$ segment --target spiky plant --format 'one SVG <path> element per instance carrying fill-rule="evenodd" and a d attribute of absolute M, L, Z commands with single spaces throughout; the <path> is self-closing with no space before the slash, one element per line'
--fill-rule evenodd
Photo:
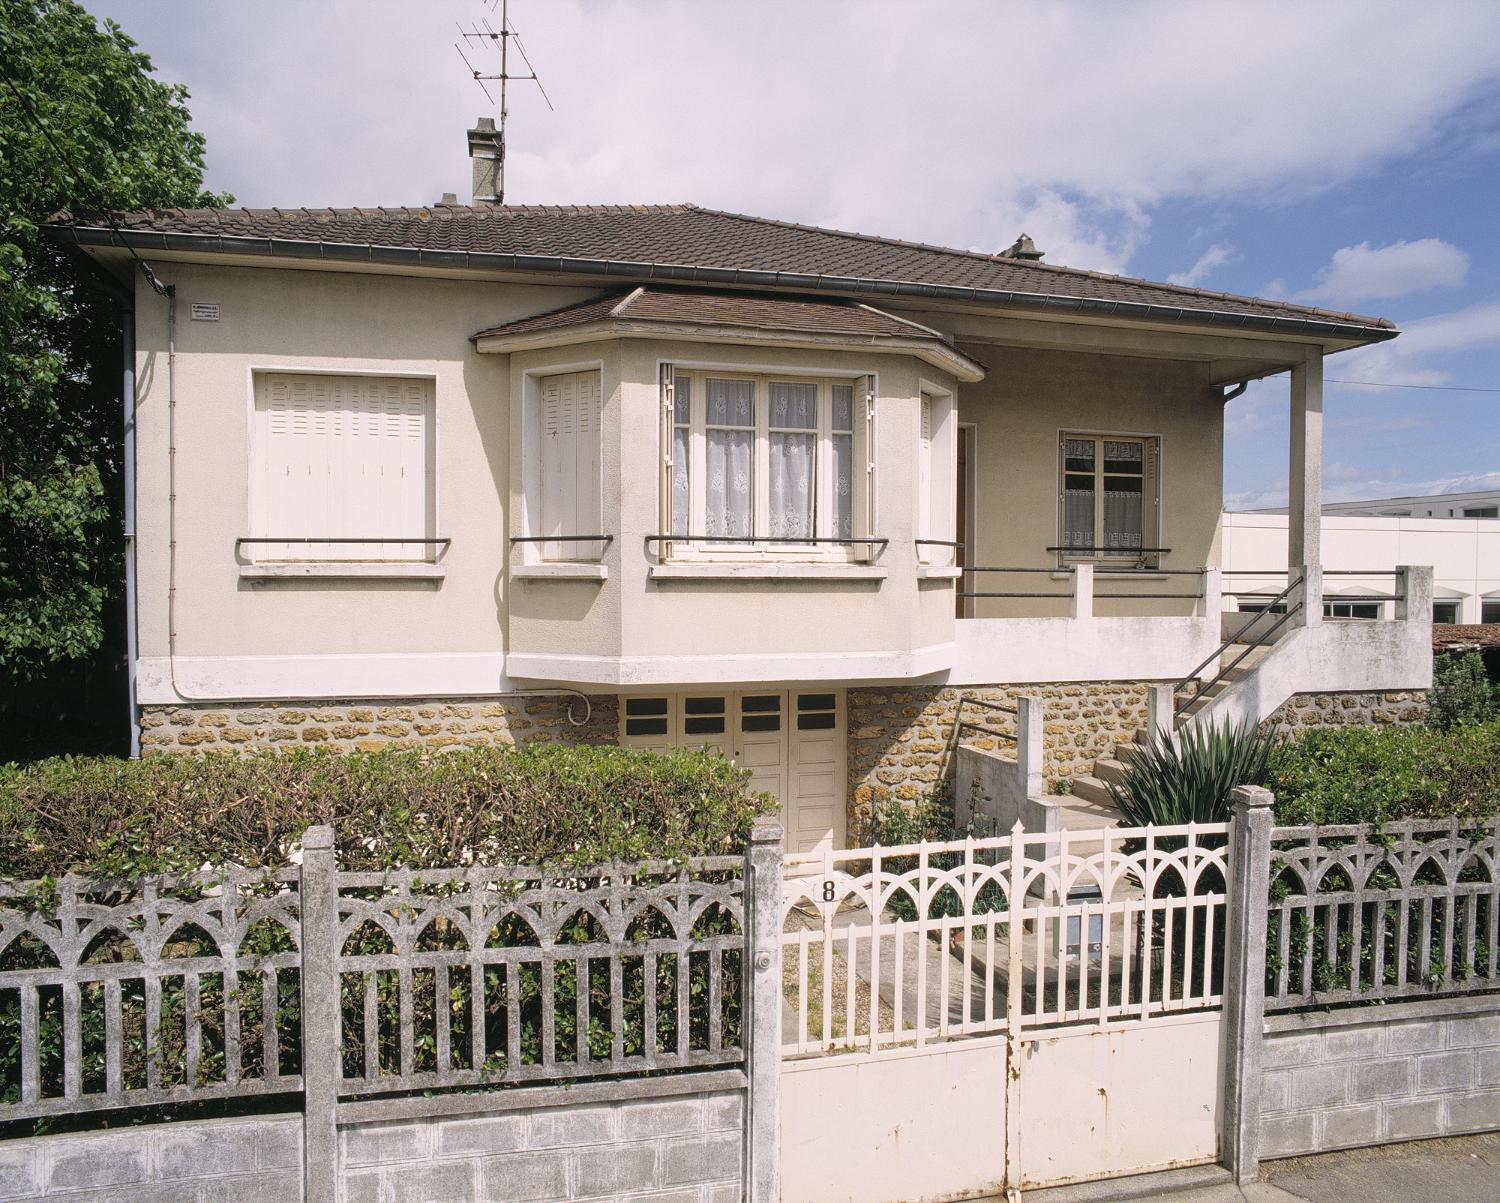
<path fill-rule="evenodd" d="M 1264 784 L 1274 740 L 1251 725 L 1232 729 L 1227 722 L 1219 728 L 1188 725 L 1173 737 L 1139 749 L 1126 770 L 1124 783 L 1109 783 L 1110 794 L 1128 826 L 1141 826 L 1225 821 L 1229 818 L 1230 793 L 1237 785 Z"/>

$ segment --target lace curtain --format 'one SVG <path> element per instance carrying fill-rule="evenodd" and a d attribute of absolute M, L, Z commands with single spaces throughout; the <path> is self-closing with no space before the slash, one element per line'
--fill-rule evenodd
<path fill-rule="evenodd" d="M 1111 549 L 1136 549 L 1142 546 L 1143 458 L 1143 444 L 1132 441 L 1105 441 L 1104 446 L 1104 546 Z"/>
<path fill-rule="evenodd" d="M 752 478 L 755 411 L 753 382 L 709 379 L 706 386 L 705 534 L 751 538 L 753 531 Z"/>
<path fill-rule="evenodd" d="M 1065 450 L 1064 530 L 1064 545 L 1070 548 L 1087 548 L 1095 545 L 1095 504 L 1094 471 L 1095 446 L 1092 440 L 1068 439 Z"/>
<path fill-rule="evenodd" d="M 691 377 L 679 376 L 674 383 L 672 494 L 672 534 L 689 535 L 691 515 L 690 458 Z"/>
<path fill-rule="evenodd" d="M 832 391 L 832 419 L 831 424 L 832 476 L 834 488 L 834 537 L 852 538 L 853 431 L 853 390 L 850 386 L 834 385 Z"/>
<path fill-rule="evenodd" d="M 816 451 L 816 385 L 774 382 L 770 386 L 770 406 L 768 418 L 769 482 L 769 535 L 776 538 L 808 538 L 814 534 L 814 490 Z"/>

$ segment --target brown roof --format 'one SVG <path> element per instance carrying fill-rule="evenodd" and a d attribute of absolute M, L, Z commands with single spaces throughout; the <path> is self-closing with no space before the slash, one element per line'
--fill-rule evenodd
<path fill-rule="evenodd" d="M 941 336 L 926 327 L 864 304 L 837 299 L 790 298 L 751 293 L 729 293 L 648 288 L 643 287 L 550 311 L 481 331 L 473 337 L 531 334 L 574 327 L 600 321 L 649 322 L 745 327 L 755 329 L 941 340 Z"/>
<path fill-rule="evenodd" d="M 1491 647 L 1500 647 L 1500 624 L 1433 624 L 1433 645 L 1435 650 L 1444 651 Z"/>
<path fill-rule="evenodd" d="M 1395 326 L 1382 319 L 1103 274 L 995 255 L 806 226 L 680 204 L 653 206 L 437 206 L 430 208 L 149 210 L 112 215 L 60 214 L 50 228 L 53 238 L 96 245 L 128 243 L 142 249 L 190 249 L 339 260 L 357 260 L 619 275 L 631 279 L 777 287 L 802 291 L 831 289 L 865 295 L 939 297 L 1068 312 L 1082 311 L 1231 327 L 1305 331 L 1364 341 L 1393 337 Z"/>

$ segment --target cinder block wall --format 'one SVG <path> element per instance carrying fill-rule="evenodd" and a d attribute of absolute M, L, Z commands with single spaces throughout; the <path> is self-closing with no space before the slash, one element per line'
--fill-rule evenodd
<path fill-rule="evenodd" d="M 90 1200 L 253 1200 L 257 1203 L 300 1203 L 302 1196 L 302 1115 L 298 1114 L 241 1119 L 198 1121 L 0 1141 L 0 1200 Z"/>
<path fill-rule="evenodd" d="M 682 1077 L 621 1084 L 620 1094 L 636 1088 L 636 1097 L 527 1108 L 475 1116 L 445 1115 L 357 1124 L 340 1129 L 346 1200 L 471 1200 L 495 1203 L 529 1200 L 611 1199 L 623 1203 L 739 1203 L 744 1155 L 744 1090 L 738 1089 L 691 1093 Z M 568 1094 L 565 1090 L 547 1092 L 553 1100 Z"/>
<path fill-rule="evenodd" d="M 1500 999 L 1492 996 L 1401 1003 L 1310 1015 L 1283 1015 L 1268 1017 L 1263 1055 L 1262 1158 L 1275 1158 L 1388 1142 L 1500 1129 Z"/>

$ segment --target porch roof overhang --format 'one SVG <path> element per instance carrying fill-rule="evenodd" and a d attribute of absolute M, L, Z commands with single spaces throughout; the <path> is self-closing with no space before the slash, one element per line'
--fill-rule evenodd
<path fill-rule="evenodd" d="M 508 353 L 622 338 L 663 338 L 684 341 L 906 354 L 915 357 L 968 384 L 983 379 L 987 370 L 931 328 L 862 303 L 830 299 L 648 288 L 644 286 L 482 330 L 470 338 L 482 353 Z"/>

